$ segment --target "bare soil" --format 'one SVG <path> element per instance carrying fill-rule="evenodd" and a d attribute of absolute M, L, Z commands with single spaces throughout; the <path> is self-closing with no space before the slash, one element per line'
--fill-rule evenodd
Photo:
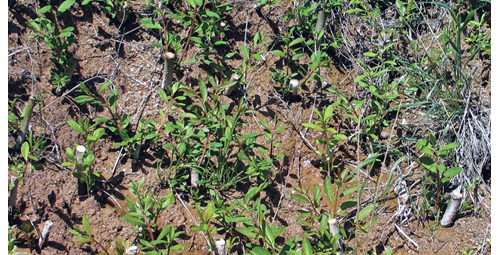
<path fill-rule="evenodd" d="M 26 172 L 18 192 L 17 205 L 9 217 L 9 225 L 13 226 L 14 236 L 21 241 L 18 251 L 34 254 L 95 254 L 102 251 L 96 245 L 74 243 L 69 231 L 75 225 L 81 226 L 83 214 L 89 218 L 95 237 L 112 250 L 116 239 L 128 240 L 131 244 L 138 242 L 132 225 L 120 219 L 127 211 L 125 196 L 133 196 L 128 190 L 128 183 L 146 178 L 146 187 L 162 195 L 172 191 L 159 181 L 154 149 L 143 148 L 139 164 L 132 164 L 132 160 L 113 145 L 113 137 L 106 135 L 94 145 L 95 160 L 94 169 L 102 175 L 97 191 L 89 197 L 77 197 L 76 192 L 76 179 L 72 175 L 72 170 L 60 165 L 66 160 L 65 149 L 76 143 L 84 143 L 83 138 L 67 124 L 67 120 L 80 118 L 86 115 L 92 117 L 109 117 L 106 111 L 89 106 L 80 106 L 73 102 L 73 93 L 56 95 L 50 82 L 52 63 L 48 58 L 53 54 L 43 41 L 28 38 L 34 32 L 26 28 L 25 23 L 37 17 L 36 10 L 40 8 L 38 1 L 23 0 L 10 3 L 8 24 L 9 70 L 8 90 L 9 103 L 16 97 L 24 105 L 32 93 L 43 93 L 41 108 L 35 108 L 31 126 L 35 134 L 48 136 L 51 144 L 41 156 L 42 163 L 40 168 Z M 119 92 L 119 108 L 130 116 L 135 123 L 141 118 L 165 122 L 158 113 L 160 108 L 166 106 L 155 92 L 162 81 L 163 64 L 160 60 L 161 51 L 148 45 L 159 40 L 157 36 L 139 23 L 140 15 L 131 15 L 125 24 L 119 24 L 100 11 L 97 4 L 81 6 L 77 3 L 63 21 L 65 26 L 74 26 L 77 41 L 69 50 L 81 58 L 70 83 L 71 88 L 83 81 L 99 84 L 110 78 Z M 277 215 L 273 223 L 288 226 L 282 237 L 286 239 L 302 234 L 304 230 L 297 222 L 297 210 L 306 209 L 303 205 L 289 198 L 294 186 L 306 187 L 316 183 L 322 185 L 326 173 L 320 169 L 322 159 L 306 145 L 306 140 L 317 149 L 323 149 L 314 142 L 321 134 L 304 128 L 300 123 L 314 121 L 313 109 L 325 107 L 337 98 L 319 97 L 317 84 L 305 84 L 295 100 L 284 99 L 276 90 L 278 85 L 271 82 L 271 70 L 278 57 L 270 53 L 265 62 L 247 72 L 248 87 L 246 95 L 249 107 L 256 110 L 256 114 L 243 116 L 242 122 L 246 124 L 238 133 L 262 132 L 258 119 L 272 121 L 275 115 L 287 129 L 276 138 L 284 142 L 275 153 L 283 153 L 286 157 L 274 171 L 269 186 L 260 196 L 270 209 L 269 216 Z M 413 216 L 408 223 L 394 216 L 398 210 L 411 210 L 407 204 L 402 208 L 387 179 L 391 166 L 389 162 L 374 169 L 361 169 L 360 180 L 369 179 L 364 192 L 365 199 L 375 193 L 376 180 L 380 177 L 380 188 L 390 187 L 390 194 L 379 202 L 375 214 L 378 219 L 364 234 L 350 239 L 348 245 L 357 248 L 359 254 L 381 253 L 391 246 L 394 254 L 459 254 L 463 250 L 483 248 L 485 254 L 490 253 L 486 240 L 490 235 L 490 203 L 487 193 L 477 216 L 470 212 L 459 214 L 453 226 L 445 229 L 431 219 L 418 219 Z M 189 227 L 200 221 L 188 195 L 176 196 L 176 202 L 160 215 L 160 224 L 171 224 L 186 232 L 177 240 L 185 246 L 184 254 L 209 254 L 206 240 L 202 234 L 191 231 Z M 252 1 L 235 1 L 233 10 L 227 14 L 231 28 L 225 35 L 231 49 L 238 49 L 258 31 L 265 31 L 273 35 L 270 25 L 252 9 Z M 362 90 L 354 82 L 354 71 L 341 62 L 332 62 L 329 68 L 320 68 L 326 86 L 333 86 L 355 99 Z M 352 169 L 367 157 L 366 151 L 352 143 L 345 142 L 340 144 L 335 156 L 343 166 Z M 41 230 L 48 219 L 54 224 L 46 245 L 41 250 L 34 242 L 38 235 L 27 236 L 20 231 L 22 224 L 32 224 Z M 202 65 L 184 66 L 182 75 L 175 75 L 174 80 L 188 81 L 214 74 Z M 276 26 L 283 29 L 289 25 L 279 19 L 293 4 L 284 0 L 280 5 L 262 10 L 268 19 L 277 22 Z M 350 121 L 338 115 L 333 126 L 342 133 L 352 133 Z M 397 128 L 384 130 L 387 144 L 404 135 L 406 131 Z M 244 188 L 237 187 L 224 194 L 229 202 L 244 197 Z M 418 123 L 422 116 L 409 111 L 401 111 L 408 123 Z M 145 10 L 144 1 L 130 1 L 129 5 L 137 14 Z M 477 62 L 482 76 L 489 80 L 489 63 Z M 240 89 L 222 100 L 236 103 L 243 94 Z M 12 149 L 15 136 L 9 133 L 9 155 L 19 153 Z M 332 213 L 336 210 L 325 200 L 320 208 Z M 189 28 L 176 27 L 182 39 L 187 37 Z M 233 69 L 241 66 L 241 58 L 227 62 Z M 481 86 L 484 98 L 490 98 L 490 86 Z M 242 246 L 237 245 L 229 251 L 233 254 L 242 254 Z M 191 46 L 185 59 L 195 56 L 197 49 Z M 9 178 L 18 174 L 10 170 Z M 410 162 L 404 162 L 405 167 L 410 168 Z"/>

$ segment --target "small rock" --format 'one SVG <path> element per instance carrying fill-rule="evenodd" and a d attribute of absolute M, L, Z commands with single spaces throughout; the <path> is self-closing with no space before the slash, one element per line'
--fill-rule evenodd
<path fill-rule="evenodd" d="M 391 137 L 391 130 L 389 128 L 385 128 L 381 131 L 380 136 L 380 138 L 383 139 L 387 139 Z"/>

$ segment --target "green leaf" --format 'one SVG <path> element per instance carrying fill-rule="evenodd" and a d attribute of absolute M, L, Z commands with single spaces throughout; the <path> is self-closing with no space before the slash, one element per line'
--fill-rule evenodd
<path fill-rule="evenodd" d="M 304 253 L 302 254 L 307 255 L 312 255 L 313 253 L 313 249 L 311 244 L 308 239 L 309 238 L 303 237 L 302 242 L 303 249 Z"/>
<path fill-rule="evenodd" d="M 244 235 L 250 238 L 256 238 L 258 234 L 253 231 L 249 228 L 243 227 L 236 227 L 235 230 Z"/>
<path fill-rule="evenodd" d="M 302 123 L 303 126 L 313 129 L 318 131 L 323 132 L 323 128 L 315 124 L 311 123 Z"/>
<path fill-rule="evenodd" d="M 153 245 L 151 244 L 152 243 L 144 239 L 139 239 L 139 242 L 144 246 L 151 249 L 153 248 Z M 158 254 L 157 252 L 156 254 Z"/>
<path fill-rule="evenodd" d="M 115 89 L 112 89 L 108 97 L 108 101 L 111 109 L 114 111 L 116 108 L 118 93 L 119 92 Z"/>
<path fill-rule="evenodd" d="M 164 90 L 160 87 L 158 89 L 158 93 L 160 97 L 164 102 L 168 104 L 169 101 L 167 96 Z"/>
<path fill-rule="evenodd" d="M 74 166 L 75 164 L 76 163 L 68 162 L 64 162 L 60 165 L 64 167 Z"/>
<path fill-rule="evenodd" d="M 296 54 L 292 56 L 292 60 L 295 61 L 299 60 L 304 54 L 305 53 L 300 53 Z"/>
<path fill-rule="evenodd" d="M 150 29 L 162 29 L 161 25 L 157 22 L 155 21 L 151 18 L 141 18 L 139 22 L 145 26 Z"/>
<path fill-rule="evenodd" d="M 82 218 L 82 223 L 86 233 L 90 236 L 91 235 L 92 235 L 91 227 L 88 219 L 86 215 L 85 214 Z"/>
<path fill-rule="evenodd" d="M 185 249 L 184 245 L 180 244 L 177 244 L 171 247 L 170 248 L 171 251 L 178 251 L 183 250 Z"/>
<path fill-rule="evenodd" d="M 241 49 L 242 55 L 246 58 L 244 59 L 249 59 L 250 57 L 249 50 L 244 44 L 242 47 L 241 45 Z"/>
<path fill-rule="evenodd" d="M 290 197 L 295 200 L 299 202 L 308 204 L 309 202 L 309 200 L 303 196 L 299 194 L 291 194 Z"/>
<path fill-rule="evenodd" d="M 81 95 L 74 98 L 74 101 L 79 104 L 85 104 L 90 103 L 88 104 L 97 103 L 100 102 L 94 98 L 94 97 L 86 95 Z"/>
<path fill-rule="evenodd" d="M 71 228 L 69 231 L 69 233 L 74 235 L 85 236 L 86 233 L 82 230 L 77 227 L 79 226 L 74 225 L 72 230 Z"/>
<path fill-rule="evenodd" d="M 263 224 L 264 233 L 266 238 L 266 243 L 270 244 L 270 246 L 274 246 L 274 242 L 275 240 L 272 229 L 266 221 L 264 221 Z"/>
<path fill-rule="evenodd" d="M 357 191 L 358 190 L 360 185 L 356 185 L 354 186 L 349 188 L 343 191 L 341 196 L 347 196 Z"/>
<path fill-rule="evenodd" d="M 419 149 L 423 152 L 428 156 L 433 156 L 432 146 L 429 142 L 428 140 L 422 139 L 423 140 L 419 140 L 416 145 L 418 149 Z"/>
<path fill-rule="evenodd" d="M 131 213 L 128 213 L 122 217 L 122 220 L 124 220 L 134 225 L 142 226 L 146 226 L 145 222 L 142 220 L 135 217 L 134 216 L 138 215 L 140 217 L 142 216 L 138 213 L 134 213 L 130 212 Z"/>
<path fill-rule="evenodd" d="M 81 127 L 79 123 L 73 120 L 68 120 L 68 125 L 81 134 L 84 135 L 84 132 Z"/>
<path fill-rule="evenodd" d="M 24 160 L 24 161 L 28 161 L 28 159 L 30 151 L 30 147 L 28 142 L 24 142 L 21 146 L 21 154 Z"/>
<path fill-rule="evenodd" d="M 324 180 L 324 187 L 325 193 L 331 205 L 334 205 L 333 188 L 332 189 L 331 177 L 327 176 Z"/>
<path fill-rule="evenodd" d="M 161 200 L 161 206 L 164 208 L 168 207 L 171 204 L 175 201 L 175 197 L 174 197 L 173 193 L 168 193 L 168 194 L 164 196 Z"/>
<path fill-rule="evenodd" d="M 250 252 L 251 254 L 262 255 L 271 255 L 271 253 L 267 250 L 262 247 L 258 246 L 255 246 Z"/>
<path fill-rule="evenodd" d="M 252 54 L 252 55 L 255 59 L 259 61 L 263 61 L 264 60 L 261 55 L 262 54 Z"/>
<path fill-rule="evenodd" d="M 274 50 L 272 51 L 271 52 L 271 53 L 277 55 L 281 57 L 285 57 L 286 56 L 284 52 L 280 50 Z"/>
<path fill-rule="evenodd" d="M 435 146 L 437 141 L 437 139 L 433 133 L 429 133 L 429 140 L 432 146 Z"/>
<path fill-rule="evenodd" d="M 366 52 L 365 51 L 364 56 L 371 57 L 375 57 L 378 55 L 372 52 Z"/>
<path fill-rule="evenodd" d="M 358 215 L 357 220 L 361 220 L 369 214 L 375 207 L 375 206 L 376 205 L 372 204 L 370 205 L 369 205 L 364 208 L 360 211 Z"/>
<path fill-rule="evenodd" d="M 98 93 L 101 94 L 102 94 L 105 89 L 109 87 L 112 83 L 113 82 L 107 81 L 109 82 L 105 82 L 99 89 Z"/>
<path fill-rule="evenodd" d="M 94 0 L 84 0 L 82 3 L 82 5 L 86 5 Z"/>
<path fill-rule="evenodd" d="M 458 143 L 450 143 L 444 146 L 438 151 L 438 155 L 440 158 L 444 157 L 448 155 L 448 151 L 453 149 L 461 145 Z"/>
<path fill-rule="evenodd" d="M 70 8 L 72 7 L 75 2 L 75 0 L 67 0 L 63 2 L 59 7 L 57 11 L 58 14 L 62 13 L 66 11 Z"/>
<path fill-rule="evenodd" d="M 204 211 L 203 212 L 203 221 L 207 222 L 211 221 L 210 220 L 213 216 L 215 209 L 214 203 L 211 200 L 207 205 Z"/>
<path fill-rule="evenodd" d="M 203 0 L 186 0 L 186 2 L 187 2 L 194 8 L 196 8 L 198 5 L 198 7 L 203 5 Z"/>
<path fill-rule="evenodd" d="M 216 46 L 223 45 L 227 45 L 227 42 L 225 41 L 218 41 L 213 44 Z"/>
<path fill-rule="evenodd" d="M 313 191 L 314 203 L 315 207 L 318 207 L 321 200 L 321 190 L 318 184 L 315 183 L 313 186 Z"/>
<path fill-rule="evenodd" d="M 201 95 L 201 99 L 203 104 L 206 102 L 208 95 L 208 93 L 206 85 L 202 78 L 199 78 L 198 81 L 198 83 Z"/>
<path fill-rule="evenodd" d="M 52 8 L 52 6 L 50 5 L 46 5 L 48 6 L 45 6 L 41 8 L 36 12 L 39 14 L 44 14 L 51 10 Z M 35 23 L 34 21 L 33 23 Z"/>
<path fill-rule="evenodd" d="M 83 167 L 86 168 L 90 167 L 94 161 L 94 154 L 90 152 L 91 153 L 88 153 L 86 157 L 84 159 L 83 163 Z"/>
<path fill-rule="evenodd" d="M 451 167 L 453 168 L 449 168 L 446 172 L 443 173 L 444 177 L 445 177 L 449 178 L 457 175 L 461 173 L 463 169 L 460 167 Z"/>
<path fill-rule="evenodd" d="M 95 130 L 94 131 L 92 135 L 92 139 L 93 139 L 97 140 L 100 139 L 105 132 L 105 129 L 103 128 L 98 128 Z"/>
<path fill-rule="evenodd" d="M 435 168 L 436 164 L 435 163 L 430 157 L 424 156 L 420 158 L 420 161 L 423 166 L 429 170 L 432 170 L 430 171 L 435 172 Z"/>
<path fill-rule="evenodd" d="M 357 200 L 354 198 L 350 199 L 349 199 L 345 201 L 339 206 L 341 210 L 343 210 L 355 207 L 356 205 L 357 207 Z"/>
<path fill-rule="evenodd" d="M 93 242 L 93 239 L 89 237 L 84 237 L 82 238 L 78 238 L 72 239 L 73 242 L 80 243 L 88 243 Z"/>
<path fill-rule="evenodd" d="M 297 38 L 290 43 L 289 46 L 290 47 L 294 46 L 295 45 L 305 41 L 306 39 L 307 38 L 300 37 L 298 38 Z"/>
<path fill-rule="evenodd" d="M 324 123 L 328 123 L 331 119 L 333 116 L 333 105 L 329 105 L 324 111 L 323 120 Z"/>
<path fill-rule="evenodd" d="M 164 238 L 167 234 L 169 232 L 173 231 L 173 225 L 171 224 L 167 226 L 161 231 L 162 232 L 158 235 L 157 240 L 160 240 Z"/>

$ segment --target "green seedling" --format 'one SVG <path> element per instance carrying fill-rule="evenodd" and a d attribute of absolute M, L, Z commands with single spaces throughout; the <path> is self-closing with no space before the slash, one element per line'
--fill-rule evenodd
<path fill-rule="evenodd" d="M 275 150 L 281 146 L 282 145 L 282 141 L 277 140 L 277 135 L 282 132 L 286 130 L 286 126 L 280 124 L 279 120 L 277 118 L 275 114 L 275 116 L 272 125 L 274 126 L 271 126 L 265 119 L 261 119 L 259 122 L 264 128 L 263 132 L 267 139 L 264 143 L 269 144 L 269 151 L 261 150 L 259 150 L 263 153 L 268 154 L 271 159 L 276 160 L 280 160 L 284 158 L 284 154 L 280 153 L 275 155 Z"/>
<path fill-rule="evenodd" d="M 213 252 L 216 248 L 215 241 L 212 235 L 216 232 L 216 228 L 211 228 L 210 225 L 210 221 L 211 221 L 215 211 L 215 207 L 213 202 L 209 201 L 206 206 L 202 211 L 200 204 L 196 202 L 196 210 L 198 215 L 200 219 L 200 221 L 197 226 L 192 226 L 189 228 L 193 231 L 197 231 L 205 233 L 204 234 L 207 238 L 209 246 Z"/>
<path fill-rule="evenodd" d="M 428 139 L 420 139 L 415 146 L 426 155 L 419 158 L 420 163 L 428 172 L 426 178 L 431 184 L 436 185 L 435 198 L 436 208 L 440 209 L 441 191 L 442 187 L 445 187 L 449 182 L 451 177 L 455 176 L 461 173 L 462 169 L 461 167 L 453 167 L 449 168 L 443 163 L 445 159 L 449 157 L 452 150 L 460 145 L 457 143 L 449 143 L 439 148 L 437 144 L 437 138 L 430 132 Z"/>
<path fill-rule="evenodd" d="M 177 231 L 172 224 L 166 225 L 156 237 L 156 233 L 161 229 L 158 223 L 158 219 L 161 213 L 171 204 L 175 201 L 173 193 L 170 193 L 160 198 L 149 189 L 142 191 L 145 181 L 144 177 L 139 183 L 133 182 L 129 184 L 129 188 L 135 197 L 133 198 L 126 197 L 128 206 L 130 211 L 123 216 L 122 219 L 131 224 L 136 225 L 134 229 L 138 232 L 139 242 L 141 245 L 141 250 L 147 254 L 167 254 L 171 251 L 176 251 L 183 250 L 185 246 L 175 243 L 174 239 L 183 233 L 182 231 Z"/>
<path fill-rule="evenodd" d="M 16 239 L 12 232 L 12 229 L 10 225 L 8 227 L 8 244 L 7 242 L 8 250 L 8 254 L 10 255 L 17 254 L 19 253 L 15 251 L 19 248 L 18 247 L 19 241 Z M 25 252 L 24 254 L 26 254 Z"/>
<path fill-rule="evenodd" d="M 68 51 L 68 49 L 76 40 L 73 34 L 74 27 L 61 28 L 57 18 L 71 8 L 75 2 L 75 0 L 65 0 L 56 10 L 50 3 L 40 9 L 37 13 L 45 15 L 46 17 L 37 18 L 30 22 L 27 22 L 26 26 L 37 33 L 29 38 L 41 38 L 49 48 L 53 50 L 54 54 L 50 59 L 56 66 L 56 70 L 52 72 L 52 79 L 51 83 L 57 86 L 57 91 L 60 92 L 71 79 L 71 75 L 76 67 L 76 60 Z"/>
<path fill-rule="evenodd" d="M 96 181 L 101 175 L 97 172 L 92 170 L 92 165 L 94 162 L 94 156 L 93 152 L 87 150 L 86 147 L 77 144 L 73 145 L 77 148 L 73 150 L 70 146 L 66 148 L 66 156 L 68 157 L 69 161 L 61 163 L 65 167 L 75 166 L 75 170 L 72 175 L 77 178 L 78 182 L 78 186 L 77 188 L 79 196 L 83 196 L 88 195 L 92 192 Z"/>
<path fill-rule="evenodd" d="M 249 242 L 245 245 L 251 250 L 248 251 L 252 254 L 273 254 L 277 252 L 276 238 L 280 236 L 286 228 L 285 226 L 274 226 L 269 222 L 265 220 L 267 212 L 267 207 L 263 204 L 261 204 L 261 199 L 257 198 L 251 207 L 247 207 L 245 204 L 247 211 L 253 215 L 252 220 L 246 220 L 242 222 L 244 227 L 237 227 L 234 229 L 251 240 L 254 239 L 259 240 L 260 245 Z"/>
<path fill-rule="evenodd" d="M 82 119 L 72 120 L 68 120 L 68 125 L 70 126 L 84 137 L 86 144 L 86 145 L 89 149 L 91 145 L 102 137 L 105 131 L 105 129 L 101 127 L 100 126 L 99 128 L 97 123 L 91 124 L 91 120 L 87 117 L 86 116 Z"/>
<path fill-rule="evenodd" d="M 109 255 L 110 254 L 106 247 L 98 240 L 92 232 L 91 226 L 89 221 L 86 215 L 82 216 L 82 221 L 83 229 L 81 229 L 76 225 L 73 226 L 73 229 L 70 229 L 68 233 L 79 236 L 79 238 L 75 238 L 71 240 L 74 242 L 79 243 L 95 243 L 99 248 L 103 250 L 104 253 L 97 253 L 100 254 L 105 254 Z"/>
<path fill-rule="evenodd" d="M 222 190 L 229 188 L 251 175 L 262 175 L 263 171 L 269 169 L 272 163 L 267 157 L 254 156 L 255 140 L 259 135 L 255 134 L 237 135 L 236 130 L 242 115 L 250 112 L 246 107 L 242 98 L 235 113 L 230 117 L 227 112 L 229 104 L 222 104 L 217 94 L 209 94 L 206 83 L 200 78 L 198 84 L 198 90 L 181 84 L 178 90 L 182 95 L 174 97 L 176 107 L 184 109 L 184 113 L 179 115 L 187 121 L 166 123 L 164 135 L 168 142 L 164 149 L 171 149 L 174 168 L 180 170 L 195 170 L 199 175 L 199 181 L 195 184 L 211 188 L 217 187 Z M 184 104 L 187 98 L 198 100 L 200 104 Z M 247 169 L 248 164 L 254 164 Z M 227 160 L 233 158 L 234 160 Z"/>
<path fill-rule="evenodd" d="M 302 225 L 306 230 L 304 233 L 304 238 L 313 237 L 317 238 L 317 242 L 315 242 L 314 247 L 315 252 L 325 251 L 325 249 L 334 247 L 333 251 L 339 249 L 338 245 L 341 235 L 332 234 L 328 221 L 330 218 L 329 212 L 323 210 L 317 211 L 324 197 L 325 197 L 335 209 L 338 203 L 340 186 L 335 189 L 335 196 L 334 193 L 334 186 L 332 185 L 330 177 L 326 177 L 323 184 L 324 188 L 323 192 L 318 184 L 314 184 L 307 189 L 296 187 L 293 188 L 299 193 L 290 194 L 290 198 L 302 203 L 310 206 L 311 210 L 298 210 L 299 217 L 296 221 Z M 339 210 L 344 209 L 348 209 L 347 205 L 352 206 L 351 200 L 348 200 L 340 206 Z M 356 190 L 352 191 L 347 191 L 342 194 L 348 195 Z M 345 236 L 344 230 L 340 228 L 340 232 Z M 312 187 L 312 197 L 310 193 Z"/>
<path fill-rule="evenodd" d="M 21 239 L 25 239 L 30 251 L 30 253 L 33 253 L 36 249 L 37 237 L 41 236 L 39 231 L 30 219 L 29 220 L 29 217 L 27 221 L 23 221 L 20 228 L 19 229 L 22 236 L 24 236 L 25 237 Z"/>
<path fill-rule="evenodd" d="M 80 4 L 83 6 L 87 5 L 92 2 L 97 2 L 101 4 L 103 12 L 107 14 L 113 19 L 115 19 L 122 24 L 126 21 L 127 17 L 128 9 L 128 0 L 82 0 L 84 1 Z"/>
<path fill-rule="evenodd" d="M 123 141 L 118 143 L 115 143 L 114 146 L 123 146 L 128 152 L 133 153 L 133 160 L 135 161 L 139 160 L 140 152 L 141 152 L 141 148 L 145 143 L 149 142 L 153 142 L 158 139 L 159 135 L 157 131 L 159 128 L 154 120 L 150 120 L 140 119 L 138 127 L 136 132 L 134 136 L 130 137 Z"/>
<path fill-rule="evenodd" d="M 10 170 L 17 172 L 18 183 L 22 185 L 22 178 L 26 175 L 28 171 L 41 168 L 40 158 L 48 145 L 49 139 L 43 136 L 35 136 L 32 131 L 29 131 L 28 136 L 28 140 L 23 143 L 20 148 L 20 157 L 18 156 L 12 158 L 13 162 L 10 166 Z"/>
<path fill-rule="evenodd" d="M 85 84 L 81 83 L 79 89 L 79 91 L 84 94 L 78 96 L 73 100 L 77 103 L 83 105 L 87 104 L 96 105 L 106 108 L 111 116 L 111 119 L 105 118 L 95 118 L 94 122 L 102 123 L 105 124 L 106 128 L 120 137 L 122 141 L 126 141 L 130 138 L 128 129 L 130 122 L 130 117 L 126 114 L 119 114 L 116 108 L 118 101 L 118 91 L 114 88 L 110 88 L 113 83 L 108 81 L 102 85 L 96 93 L 92 92 Z M 108 87 L 109 89 L 110 87 L 109 94 L 106 98 L 103 93 Z"/>
<path fill-rule="evenodd" d="M 333 108 L 337 106 L 342 102 L 339 100 L 320 111 L 314 108 L 314 110 L 319 119 L 313 123 L 302 123 L 303 126 L 313 129 L 322 133 L 322 138 L 316 139 L 316 143 L 325 146 L 326 152 L 319 150 L 315 152 L 324 159 L 324 168 L 323 170 L 327 171 L 328 176 L 331 176 L 331 172 L 333 168 L 333 158 L 336 146 L 342 140 L 347 138 L 344 134 L 339 134 L 337 130 L 330 126 L 330 122 L 334 115 Z"/>
<path fill-rule="evenodd" d="M 224 239 L 227 247 L 231 247 L 236 242 L 237 238 L 237 233 L 235 230 L 235 228 L 239 222 L 241 222 L 251 219 L 239 213 L 238 209 L 239 205 L 238 203 L 230 203 L 224 199 L 221 198 L 212 188 L 209 192 L 215 208 L 213 219 L 219 222 L 220 226 L 215 230 L 219 233 L 225 233 Z"/>
<path fill-rule="evenodd" d="M 488 58 L 491 56 L 491 32 L 486 32 L 486 30 L 489 26 L 485 20 L 486 14 L 485 12 L 480 18 L 479 22 L 473 20 L 469 22 L 469 26 L 471 27 L 472 31 L 469 36 L 465 37 L 465 41 L 472 45 L 472 52 L 471 56 L 474 56 L 478 52 L 484 55 Z"/>

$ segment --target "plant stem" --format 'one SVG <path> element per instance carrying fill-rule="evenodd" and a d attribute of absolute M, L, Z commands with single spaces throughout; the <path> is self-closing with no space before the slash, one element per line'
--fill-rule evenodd
<path fill-rule="evenodd" d="M 108 255 L 109 255 L 109 253 L 105 247 L 96 239 L 92 236 L 90 236 L 93 241 L 94 242 Z"/>
<path fill-rule="evenodd" d="M 147 226 L 151 240 L 151 241 L 155 241 L 154 235 L 152 230 L 151 225 L 145 214 L 143 214 L 143 217 Z M 157 250 L 155 244 L 153 244 L 154 251 L 155 250 Z"/>
<path fill-rule="evenodd" d="M 197 16 L 198 8 L 200 7 L 196 6 L 194 10 L 193 15 L 191 22 L 189 33 L 187 38 L 186 41 L 183 51 L 180 58 L 179 59 L 179 63 L 181 63 L 184 58 L 184 57 L 186 54 L 190 39 L 191 36 L 194 29 L 194 25 L 196 14 Z"/>

